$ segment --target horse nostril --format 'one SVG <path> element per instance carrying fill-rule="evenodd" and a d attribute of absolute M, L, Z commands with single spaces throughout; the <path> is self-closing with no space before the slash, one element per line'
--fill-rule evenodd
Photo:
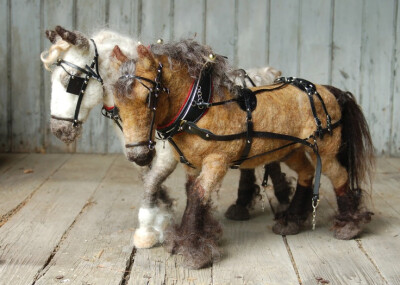
<path fill-rule="evenodd" d="M 151 163 L 152 160 L 154 156 L 155 152 L 154 150 L 149 150 L 147 146 L 140 146 L 142 147 L 129 148 L 127 149 L 126 154 L 127 157 L 129 161 L 134 162 L 140 166 L 145 166 Z"/>
<path fill-rule="evenodd" d="M 131 152 L 127 151 L 127 155 L 126 155 L 129 161 L 134 162 L 135 162 L 135 157 Z"/>
<path fill-rule="evenodd" d="M 80 124 L 76 127 L 73 126 L 71 122 L 67 121 L 64 121 L 52 118 L 50 122 L 50 127 L 51 131 L 56 137 L 62 141 L 67 144 L 71 143 L 81 134 L 82 130 L 82 126 Z"/>

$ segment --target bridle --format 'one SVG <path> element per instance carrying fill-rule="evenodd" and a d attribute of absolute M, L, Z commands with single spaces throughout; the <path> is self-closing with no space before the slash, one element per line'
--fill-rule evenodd
<path fill-rule="evenodd" d="M 163 92 L 169 94 L 169 89 L 163 86 L 161 81 L 162 77 L 162 70 L 163 66 L 160 62 L 157 71 L 157 75 L 153 82 L 153 80 L 143 77 L 135 75 L 129 74 L 120 77 L 120 79 L 135 79 L 146 88 L 149 92 L 147 96 L 147 101 L 151 114 L 151 120 L 149 134 L 149 138 L 147 141 L 143 141 L 136 143 L 125 144 L 125 148 L 131 148 L 139 146 L 143 146 L 147 145 L 150 150 L 154 149 L 156 142 L 152 140 L 152 135 L 154 127 L 157 105 L 158 98 L 160 93 Z M 153 86 L 150 87 L 143 82 L 149 83 Z"/>
<path fill-rule="evenodd" d="M 95 79 L 103 85 L 103 80 L 99 73 L 99 67 L 98 60 L 99 56 L 96 45 L 93 39 L 90 39 L 94 46 L 95 55 L 90 65 L 86 65 L 82 68 L 76 65 L 61 58 L 60 57 L 54 65 L 59 66 L 70 76 L 70 79 L 68 85 L 66 89 L 67 92 L 78 96 L 78 100 L 76 105 L 73 119 L 67 118 L 63 118 L 52 115 L 51 117 L 55 119 L 60 120 L 68 121 L 73 123 L 73 127 L 78 127 L 82 122 L 78 120 L 79 113 L 84 94 L 90 79 L 92 78 Z M 85 75 L 85 77 L 80 77 L 72 74 L 63 66 L 66 65 L 75 69 Z"/>

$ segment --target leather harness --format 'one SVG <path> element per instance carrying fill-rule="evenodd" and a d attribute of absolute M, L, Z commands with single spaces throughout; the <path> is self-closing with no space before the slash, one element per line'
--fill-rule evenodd
<path fill-rule="evenodd" d="M 58 120 L 72 121 L 74 128 L 83 123 L 78 120 L 79 113 L 84 94 L 90 79 L 93 78 L 95 79 L 103 85 L 103 80 L 99 73 L 99 67 L 98 60 L 99 56 L 96 45 L 93 39 L 90 39 L 94 46 L 95 55 L 90 65 L 86 65 L 82 68 L 74 64 L 63 59 L 59 58 L 55 64 L 56 65 L 61 67 L 70 77 L 68 85 L 66 90 L 67 92 L 78 96 L 78 100 L 76 106 L 73 119 L 67 118 L 62 118 L 52 115 L 51 117 Z M 71 67 L 79 71 L 83 74 L 86 76 L 83 78 L 70 73 L 64 66 L 65 65 Z"/>
<path fill-rule="evenodd" d="M 332 134 L 332 130 L 340 125 L 341 120 L 332 124 L 331 119 L 323 100 L 313 83 L 303 79 L 291 77 L 281 77 L 275 80 L 275 87 L 261 89 L 254 91 L 247 89 L 245 79 L 248 79 L 253 86 L 256 86 L 245 71 L 242 81 L 243 87 L 237 86 L 238 98 L 212 103 L 212 69 L 207 65 L 202 71 L 198 79 L 194 81 L 184 104 L 173 120 L 168 125 L 157 127 L 157 132 L 162 140 L 168 140 L 180 156 L 180 162 L 194 168 L 181 151 L 172 138 L 176 134 L 182 132 L 196 135 L 206 140 L 229 141 L 239 139 L 245 139 L 246 143 L 239 159 L 232 162 L 231 168 L 238 168 L 243 161 L 266 155 L 299 143 L 312 149 L 317 159 L 315 179 L 312 202 L 314 209 L 317 207 L 319 199 L 319 190 L 322 167 L 322 163 L 318 150 L 317 140 L 318 136 L 321 140 L 326 133 Z M 307 138 L 303 139 L 288 135 L 270 132 L 253 131 L 252 112 L 257 108 L 257 94 L 263 92 L 270 92 L 284 87 L 288 84 L 292 84 L 307 94 L 316 124 L 316 131 Z M 195 124 L 207 111 L 211 107 L 227 104 L 236 102 L 246 114 L 246 131 L 240 133 L 227 135 L 217 135 L 208 130 L 200 128 Z M 104 84 L 98 70 L 98 54 L 95 42 L 91 38 L 95 51 L 95 55 L 90 66 L 87 65 L 83 68 L 59 58 L 56 65 L 61 67 L 71 76 L 67 88 L 67 92 L 77 95 L 78 99 L 73 119 L 52 117 L 61 120 L 72 121 L 74 128 L 83 123 L 78 120 L 80 107 L 89 79 L 93 78 Z M 160 62 L 157 72 L 157 76 L 154 81 L 147 78 L 134 75 L 125 75 L 124 77 L 137 80 L 149 91 L 147 100 L 148 106 L 152 113 L 152 117 L 148 141 L 124 145 L 129 148 L 144 145 L 153 150 L 155 143 L 152 139 L 152 133 L 154 126 L 158 97 L 161 92 L 170 93 L 161 83 L 163 66 Z M 290 142 L 280 147 L 249 157 L 253 138 L 264 138 L 285 140 Z M 121 120 L 118 113 L 118 108 L 114 106 L 110 107 L 103 106 L 102 113 L 105 117 L 112 119 L 122 131 Z M 323 128 L 315 108 L 314 95 L 321 103 L 327 119 L 327 127 Z M 62 64 L 67 65 L 85 74 L 85 79 L 69 73 Z M 150 88 L 144 82 L 152 84 Z M 313 139 L 313 143 L 309 142 L 308 139 Z"/>
<path fill-rule="evenodd" d="M 239 139 L 245 139 L 246 143 L 241 155 L 239 159 L 232 162 L 231 168 L 237 168 L 246 160 L 260 157 L 293 145 L 299 143 L 312 149 L 317 158 L 316 165 L 316 170 L 312 202 L 314 209 L 317 207 L 319 200 L 319 190 L 322 167 L 321 158 L 318 151 L 317 137 L 322 138 L 327 133 L 331 134 L 333 129 L 337 127 L 341 124 L 341 120 L 332 124 L 330 116 L 323 101 L 314 84 L 306 80 L 292 77 L 280 77 L 275 82 L 275 87 L 260 89 L 253 91 L 245 87 L 236 86 L 239 96 L 236 98 L 219 102 L 211 102 L 212 81 L 210 68 L 205 68 L 199 77 L 193 84 L 190 92 L 179 112 L 170 123 L 157 129 L 158 134 L 162 140 L 168 140 L 178 153 L 180 158 L 180 162 L 185 164 L 190 167 L 195 168 L 185 157 L 183 153 L 174 141 L 172 137 L 178 133 L 183 132 L 196 135 L 205 140 L 228 141 Z M 268 92 L 283 88 L 289 84 L 292 84 L 307 94 L 316 124 L 316 131 L 308 137 L 304 139 L 288 135 L 270 132 L 253 131 L 252 112 L 257 107 L 257 99 L 256 94 L 264 92 Z M 236 102 L 246 113 L 246 131 L 240 133 L 227 135 L 217 135 L 208 130 L 200 128 L 195 123 L 204 115 L 208 108 L 221 105 L 227 104 Z M 263 138 L 285 140 L 290 142 L 281 147 L 249 157 L 248 155 L 252 144 L 253 138 Z M 327 120 L 327 127 L 323 128 L 315 108 L 314 97 L 315 95 L 322 104 Z M 161 89 L 145 86 L 149 91 L 148 97 L 157 101 Z M 128 144 L 126 147 L 149 144 L 149 147 L 154 147 L 155 142 L 151 141 L 151 134 L 153 126 L 150 127 L 149 141 L 140 142 L 135 144 Z M 148 79 L 144 80 L 154 86 L 161 86 L 161 76 L 159 76 L 153 81 Z M 133 75 L 124 75 L 133 78 L 138 78 L 143 80 L 143 78 Z M 154 123 L 155 109 L 152 109 L 153 115 L 152 126 Z M 162 65 L 160 63 L 158 75 L 161 74 Z M 162 90 L 167 90 L 164 86 Z M 209 91 L 204 94 L 204 90 Z M 313 142 L 308 142 L 311 138 Z"/>

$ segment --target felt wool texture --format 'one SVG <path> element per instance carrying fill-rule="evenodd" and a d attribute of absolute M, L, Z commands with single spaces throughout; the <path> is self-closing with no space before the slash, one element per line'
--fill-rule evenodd
<path fill-rule="evenodd" d="M 152 153 L 151 158 L 154 156 L 151 167 L 141 167 L 140 170 L 144 188 L 141 208 L 139 210 L 139 226 L 134 235 L 134 243 L 137 248 L 148 248 L 162 242 L 164 238 L 164 229 L 171 219 L 172 201 L 168 195 L 168 189 L 162 184 L 165 180 L 176 168 L 177 163 L 170 145 L 156 144 L 156 151 Z M 117 64 L 110 55 L 117 43 L 120 47 L 119 55 L 125 54 L 132 58 L 137 58 L 136 50 L 137 42 L 131 38 L 109 30 L 103 30 L 91 35 L 97 46 L 99 57 L 99 72 L 104 82 L 104 86 L 95 80 L 90 80 L 83 99 L 78 119 L 83 123 L 74 128 L 71 122 L 52 118 L 50 124 L 52 133 L 65 143 L 71 143 L 77 139 L 82 132 L 82 128 L 91 109 L 101 103 L 106 106 L 115 106 L 110 86 L 111 82 L 115 82 L 120 74 L 111 68 Z M 60 118 L 71 119 L 74 114 L 77 100 L 77 96 L 66 92 L 66 87 L 69 81 L 69 75 L 60 67 L 52 67 L 59 57 L 81 67 L 91 63 L 94 55 L 94 48 L 88 37 L 77 31 L 70 31 L 58 26 L 53 30 L 46 31 L 46 36 L 52 44 L 48 51 L 44 51 L 41 55 L 41 59 L 46 69 L 52 70 L 51 114 Z M 267 67 L 259 69 L 254 69 L 252 74 L 257 74 L 264 82 L 272 83 L 279 72 L 271 67 Z M 123 135 L 115 123 L 114 126 L 116 134 L 123 144 Z M 80 76 L 81 74 L 68 66 L 64 66 L 69 73 Z M 142 209 L 146 215 L 140 215 Z M 251 186 L 246 189 L 252 190 Z"/>
<path fill-rule="evenodd" d="M 316 84 L 317 91 L 321 96 L 334 123 L 341 120 L 341 125 L 322 138 L 316 138 L 322 162 L 322 172 L 331 180 L 337 196 L 351 195 L 371 174 L 373 162 L 373 148 L 369 130 L 362 112 L 351 93 Z M 219 188 L 230 164 L 239 158 L 246 143 L 245 139 L 229 141 L 206 141 L 197 136 L 184 132 L 174 137 L 175 142 L 191 164 L 195 166 L 199 173 L 192 184 L 191 193 L 195 193 L 198 206 L 206 209 L 211 202 L 211 193 Z M 258 104 L 252 115 L 254 130 L 274 132 L 306 139 L 315 132 L 316 127 L 308 96 L 296 87 L 290 84 L 273 91 L 263 91 L 257 95 Z M 122 72 L 151 79 L 156 78 L 156 71 L 160 62 L 164 65 L 161 83 L 171 92 L 159 94 L 155 125 L 164 125 L 172 120 L 184 102 L 193 79 L 182 60 L 172 59 L 167 55 L 156 55 L 140 44 L 137 49 L 139 58 L 135 60 L 135 69 L 124 68 Z M 298 201 L 293 201 L 287 212 L 282 215 L 283 221 L 277 220 L 279 230 L 290 232 L 299 232 L 296 228 L 291 229 L 293 222 L 298 228 L 309 212 L 309 205 L 303 206 L 303 200 L 310 200 L 309 191 L 313 177 L 316 157 L 312 150 L 301 145 L 293 145 L 270 154 L 245 161 L 240 167 L 249 169 L 274 161 L 283 161 L 298 173 Z M 121 79 L 115 86 L 115 99 L 124 123 L 124 135 L 126 143 L 135 143 L 147 140 L 150 126 L 150 111 L 146 103 L 148 92 L 137 80 Z M 197 122 L 197 126 L 220 135 L 234 134 L 246 131 L 245 114 L 236 103 L 209 108 L 206 115 Z M 194 240 L 185 239 L 184 249 L 179 250 L 184 256 L 186 263 L 197 268 L 204 266 L 213 260 L 212 252 L 205 250 L 206 246 L 199 246 L 196 241 L 201 240 L 209 243 L 210 248 L 215 248 L 215 241 L 208 239 L 206 231 L 200 227 L 195 226 L 202 218 L 198 216 L 185 217 L 180 226 L 177 235 L 190 232 Z M 335 223 L 334 236 L 343 239 L 353 238 L 360 233 L 360 225 L 357 221 L 360 216 L 370 218 L 370 213 L 362 210 L 359 203 L 352 203 L 350 209 L 339 206 L 339 214 L 346 217 L 341 224 Z M 285 145 L 287 141 L 270 139 L 254 138 L 249 157 Z M 220 91 L 215 93 L 212 101 L 217 102 L 234 98 L 228 87 L 222 86 Z M 315 99 L 315 106 L 318 117 L 322 119 L 322 126 L 327 127 L 326 117 L 320 101 Z M 188 174 L 197 173 L 187 167 Z M 220 70 L 211 63 L 211 70 Z M 305 151 L 311 158 L 311 162 L 306 158 Z M 351 135 L 350 129 L 359 136 Z M 195 262 L 199 255 L 201 262 Z M 197 212 L 193 210 L 187 214 Z M 262 89 L 257 87 L 251 90 Z M 191 49 L 187 47 L 189 54 Z"/>

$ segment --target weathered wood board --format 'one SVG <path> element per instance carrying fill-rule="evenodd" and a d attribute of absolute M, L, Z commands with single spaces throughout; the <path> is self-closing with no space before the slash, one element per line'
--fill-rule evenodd
<path fill-rule="evenodd" d="M 148 45 L 154 43 L 159 39 L 167 41 L 171 39 L 171 0 L 146 0 L 141 2 L 142 8 L 140 17 L 140 22 L 139 39 L 143 44 Z"/>
<path fill-rule="evenodd" d="M 139 172 L 120 154 L 112 165 L 101 183 L 75 221 L 73 226 L 60 243 L 54 256 L 42 273 L 36 284 L 50 284 L 59 280 L 66 283 L 79 284 L 118 284 L 125 272 L 128 260 L 133 252 L 132 236 L 137 223 L 136 219 L 137 209 L 141 196 L 135 194 L 138 190 L 136 185 L 140 185 Z"/>
<path fill-rule="evenodd" d="M 28 155 L 0 154 L 1 203 L 8 192 L 7 185 L 14 185 L 15 200 L 20 196 L 20 191 L 36 187 L 34 194 L 0 226 L 0 284 L 168 284 L 321 284 L 327 280 L 332 284 L 395 284 L 400 283 L 398 261 L 400 254 L 399 212 L 400 160 L 392 158 L 379 159 L 372 194 L 372 205 L 367 206 L 376 214 L 359 239 L 348 241 L 335 240 L 330 229 L 336 209 L 335 197 L 328 180 L 324 177 L 322 181 L 321 200 L 317 213 L 317 229 L 312 233 L 310 224 L 298 235 L 282 237 L 272 233 L 273 217 L 272 210 L 276 211 L 276 201 L 270 188 L 267 192 L 272 208 L 267 203 L 265 212 L 261 212 L 261 201 L 256 201 L 251 220 L 244 222 L 227 221 L 223 215 L 226 209 L 236 198 L 238 171 L 229 171 L 218 195 L 214 197 L 215 215 L 224 227 L 224 236 L 221 242 L 223 253 L 221 260 L 214 263 L 212 267 L 200 270 L 190 270 L 184 267 L 181 256 L 170 256 L 162 247 L 139 250 L 133 247 L 133 236 L 142 188 L 137 172 L 123 156 L 83 155 Z M 185 206 L 184 184 L 185 178 L 182 167 L 178 168 L 167 182 L 172 197 L 176 199 L 175 216 L 179 222 Z M 27 165 L 33 169 L 33 173 L 21 174 Z M 294 174 L 284 167 L 290 177 Z M 48 171 L 45 167 L 52 168 L 54 173 Z"/>
<path fill-rule="evenodd" d="M 65 155 L 59 154 L 46 155 L 40 154 L 29 154 L 26 158 L 17 160 L 17 163 L 14 163 L 7 172 L 1 175 L 0 192 L 0 219 L 7 219 L 11 212 L 20 206 L 21 203 L 26 203 L 32 194 L 54 173 L 62 166 L 69 157 Z M 5 222 L 3 220 L 0 224 Z"/>
<path fill-rule="evenodd" d="M 268 64 L 268 54 L 270 26 L 270 12 L 269 1 L 259 0 L 252 2 L 252 5 L 248 5 L 245 1 L 238 1 L 237 20 L 237 53 L 235 65 L 240 68 L 245 68 L 262 67 Z"/>
<path fill-rule="evenodd" d="M 294 76 L 298 75 L 299 57 L 298 53 L 299 47 L 299 21 L 300 1 L 296 0 L 284 0 L 282 1 L 271 1 L 270 9 L 269 46 L 269 64 L 281 71 L 283 76 Z"/>
<path fill-rule="evenodd" d="M 391 148 L 389 153 L 398 157 L 400 156 L 400 113 L 396 110 L 400 110 L 400 79 L 399 71 L 400 67 L 400 11 L 400 6 L 397 0 L 397 9 L 396 14 L 397 22 L 395 28 L 396 33 L 394 36 L 396 40 L 394 44 L 394 56 L 392 60 L 393 65 L 391 70 L 392 82 L 392 92 L 391 97 L 393 101 L 391 102 L 392 108 L 391 137 L 390 146 Z"/>
<path fill-rule="evenodd" d="M 298 48 L 299 66 L 297 77 L 306 78 L 311 81 L 323 84 L 330 83 L 331 44 L 331 1 L 307 0 L 305 1 L 300 1 L 300 16 L 299 23 L 301 28 L 299 31 L 299 44 Z"/>
<path fill-rule="evenodd" d="M 362 20 L 362 0 L 356 0 L 354 1 L 334 1 L 334 10 L 332 48 L 332 85 L 337 86 L 344 90 L 352 92 L 359 102 L 361 95 L 359 91 L 360 85 L 359 79 L 360 73 L 361 45 L 361 37 L 363 25 Z M 346 33 L 342 32 L 346 29 Z"/>
<path fill-rule="evenodd" d="M 84 206 L 98 187 L 115 156 L 76 155 L 70 159 L 47 181 L 40 187 L 27 204 L 8 220 L 0 229 L 0 275 L 2 280 L 7 280 L 9 284 L 31 284 L 42 269 L 66 232 L 79 214 Z"/>
<path fill-rule="evenodd" d="M 213 284 L 296 284 L 298 280 L 282 237 L 273 233 L 272 230 L 274 215 L 267 202 L 265 206 L 265 211 L 262 212 L 260 203 L 257 203 L 255 209 L 252 213 L 251 222 L 230 221 L 223 217 L 223 214 L 229 205 L 226 203 L 222 203 L 222 197 L 225 197 L 224 193 L 222 188 L 220 195 L 221 195 L 218 216 L 224 227 L 224 236 L 222 244 L 223 255 L 221 261 L 213 265 Z M 230 198 L 233 203 L 236 197 L 236 189 L 231 186 L 235 181 L 230 179 L 229 182 L 232 193 Z"/>
<path fill-rule="evenodd" d="M 41 86 L 41 68 L 39 59 L 40 49 L 40 9 L 39 0 L 30 1 L 25 0 L 23 1 L 12 1 L 11 12 L 11 54 L 7 55 L 11 57 L 11 74 L 9 85 L 8 85 L 12 92 L 11 108 L 12 112 L 12 118 L 11 150 L 15 152 L 43 151 L 43 129 L 41 125 L 41 117 L 44 113 L 43 104 L 43 96 Z"/>
<path fill-rule="evenodd" d="M 231 63 L 234 63 L 236 57 L 235 52 L 237 41 L 235 31 L 235 2 L 228 0 L 207 0 L 206 7 L 206 44 L 213 47 L 214 52 L 227 57 Z"/>
<path fill-rule="evenodd" d="M 205 0 L 200 1 L 174 0 L 173 27 L 173 37 L 177 40 L 187 38 L 193 38 L 199 42 L 204 42 L 205 31 L 204 18 L 206 14 L 205 9 Z"/>
<path fill-rule="evenodd" d="M 0 149 L 4 151 L 10 151 L 9 138 L 9 123 L 8 121 L 11 109 L 10 108 L 11 103 L 10 100 L 10 89 L 8 77 L 9 67 L 9 61 L 8 52 L 9 44 L 8 38 L 10 34 L 10 30 L 8 27 L 8 14 L 9 6 L 7 0 L 0 0 L 0 75 L 0 110 L 3 110 L 0 113 Z"/>
<path fill-rule="evenodd" d="M 377 2 L 373 0 L 366 0 L 363 9 L 363 27 L 361 57 L 360 92 L 362 94 L 361 101 L 361 105 L 366 116 L 372 134 L 374 139 L 374 145 L 378 153 L 388 153 L 389 150 L 390 130 L 392 111 L 392 106 L 391 98 L 392 90 L 391 86 L 392 70 L 393 50 L 395 42 L 394 31 L 396 1 L 387 0 L 382 2 Z"/>

